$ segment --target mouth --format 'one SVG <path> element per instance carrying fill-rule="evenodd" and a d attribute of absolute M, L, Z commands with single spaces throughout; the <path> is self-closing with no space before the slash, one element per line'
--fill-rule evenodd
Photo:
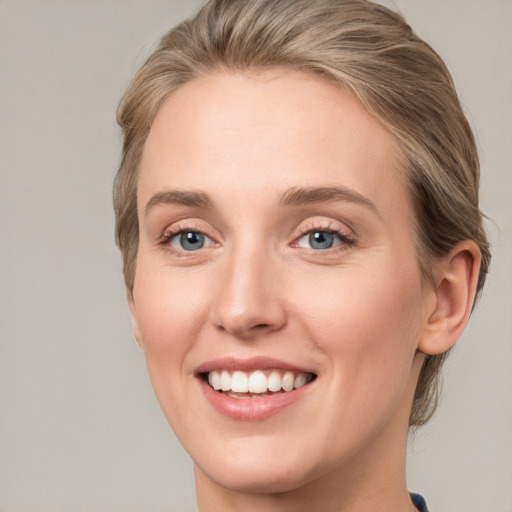
<path fill-rule="evenodd" d="M 316 374 L 302 371 L 273 368 L 266 368 L 247 370 L 234 370 L 226 368 L 220 368 L 198 374 L 210 388 L 219 393 L 235 399 L 251 399 L 269 397 L 278 394 L 288 393 L 301 388 L 305 386 L 316 378 Z"/>
<path fill-rule="evenodd" d="M 317 374 L 307 368 L 302 368 L 271 358 L 258 356 L 248 359 L 241 359 L 229 357 L 206 362 L 196 369 L 195 375 L 206 400 L 217 412 L 224 416 L 235 420 L 254 421 L 265 420 L 295 404 L 308 403 L 306 398 L 310 393 L 317 378 Z"/>

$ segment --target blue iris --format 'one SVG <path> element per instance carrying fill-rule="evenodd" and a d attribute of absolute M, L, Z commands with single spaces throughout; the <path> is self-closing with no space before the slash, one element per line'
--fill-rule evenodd
<path fill-rule="evenodd" d="M 180 234 L 179 241 L 181 246 L 184 250 L 189 251 L 193 251 L 199 249 L 203 247 L 205 243 L 205 235 L 201 234 L 202 233 L 187 231 L 189 232 L 184 232 Z"/>
<path fill-rule="evenodd" d="M 312 231 L 309 235 L 308 240 L 310 247 L 314 249 L 328 249 L 332 247 L 334 243 L 334 234 L 324 231 Z"/>

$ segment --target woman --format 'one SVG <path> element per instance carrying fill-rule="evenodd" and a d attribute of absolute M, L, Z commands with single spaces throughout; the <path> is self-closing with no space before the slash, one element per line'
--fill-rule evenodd
<path fill-rule="evenodd" d="M 400 16 L 372 2 L 353 0 L 212 0 L 192 19 L 170 31 L 134 79 L 120 104 L 119 121 L 124 131 L 124 151 L 114 190 L 117 242 L 123 254 L 125 279 L 136 338 L 144 351 L 154 390 L 170 425 L 194 461 L 199 511 L 259 510 L 398 511 L 427 510 L 423 500 L 406 489 L 405 454 L 408 429 L 426 423 L 436 407 L 438 375 L 445 357 L 464 329 L 487 272 L 490 256 L 478 203 L 478 160 L 473 137 L 444 63 L 427 44 L 419 39 Z"/>

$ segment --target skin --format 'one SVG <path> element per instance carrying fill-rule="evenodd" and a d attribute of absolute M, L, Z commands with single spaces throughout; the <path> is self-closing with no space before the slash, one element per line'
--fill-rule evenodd
<path fill-rule="evenodd" d="M 391 135 L 349 94 L 319 78 L 302 73 L 276 70 L 257 73 L 220 73 L 190 82 L 172 94 L 159 109 L 143 151 L 138 189 L 140 240 L 134 289 L 129 298 L 135 334 L 144 352 L 155 393 L 173 430 L 194 461 L 199 511 L 298 511 L 305 510 L 346 511 L 362 510 L 413 511 L 405 480 L 405 456 L 409 413 L 424 353 L 440 353 L 454 344 L 469 316 L 479 262 L 478 252 L 472 242 L 463 242 L 434 269 L 434 286 L 422 282 L 417 261 L 412 209 L 400 168 L 400 153 Z M 218 413 L 203 396 L 195 371 L 204 362 L 228 356 L 244 359 L 255 356 L 272 357 L 315 373 L 317 377 L 300 399 L 273 416 L 258 421 L 240 421 Z M 283 204 L 283 197 L 296 187 L 339 188 L 350 191 L 334 199 Z M 202 192 L 210 206 L 161 201 L 162 194 L 172 190 Z M 339 231 L 332 249 L 312 248 L 307 235 L 312 231 Z M 186 251 L 180 244 L 179 233 L 186 230 L 206 234 L 204 248 Z"/>

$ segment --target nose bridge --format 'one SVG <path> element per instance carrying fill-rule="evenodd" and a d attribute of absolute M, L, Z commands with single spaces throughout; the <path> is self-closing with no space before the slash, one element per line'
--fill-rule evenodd
<path fill-rule="evenodd" d="M 239 338 L 251 338 L 277 330 L 283 326 L 286 320 L 284 306 L 279 289 L 279 271 L 276 257 L 264 248 L 264 240 L 258 243 L 253 240 L 245 239 L 234 245 L 225 263 L 223 275 L 219 276 L 219 284 L 217 301 L 214 307 L 214 321 L 217 327 Z"/>

